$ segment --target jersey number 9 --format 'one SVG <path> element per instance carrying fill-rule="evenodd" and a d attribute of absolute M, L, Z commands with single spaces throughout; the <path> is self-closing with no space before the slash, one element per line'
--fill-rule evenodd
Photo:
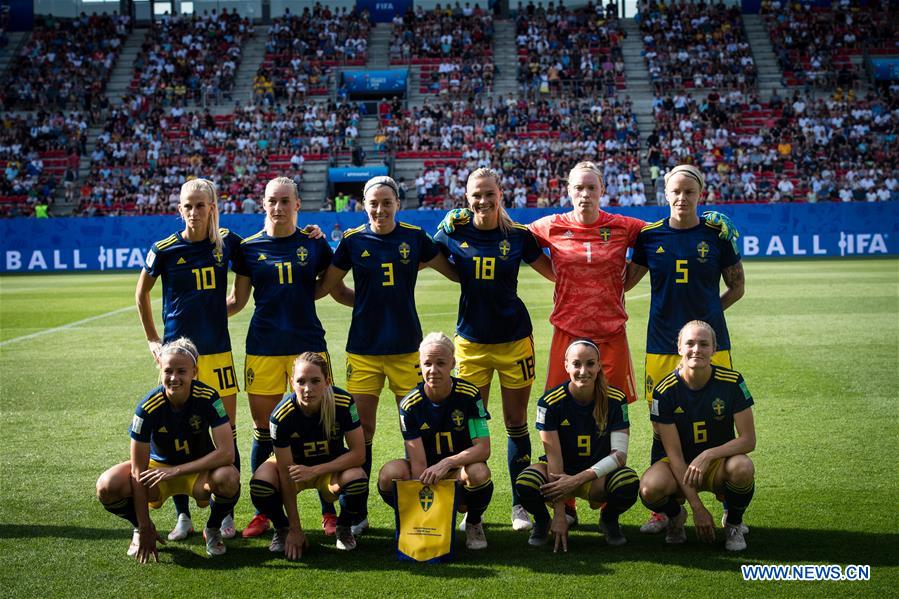
<path fill-rule="evenodd" d="M 578 435 L 577 440 L 577 445 L 579 450 L 578 455 L 581 456 L 591 456 L 591 437 L 588 435 Z"/>

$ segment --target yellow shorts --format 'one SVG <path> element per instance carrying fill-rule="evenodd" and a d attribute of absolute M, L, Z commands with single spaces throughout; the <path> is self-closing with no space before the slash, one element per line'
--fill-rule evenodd
<path fill-rule="evenodd" d="M 490 384 L 493 378 L 494 371 L 498 372 L 501 386 L 508 389 L 518 389 L 531 386 L 535 378 L 535 355 L 533 337 L 528 337 L 511 342 L 495 344 L 487 344 L 475 343 L 457 335 L 455 337 L 456 357 L 458 368 L 458 376 L 480 388 Z"/>
<path fill-rule="evenodd" d="M 724 462 L 724 458 L 719 458 L 712 461 L 703 476 L 702 482 L 699 491 L 702 491 L 716 493 L 714 486 L 714 482 L 718 472 Z M 664 457 L 660 461 L 670 464 L 670 461 L 668 457 Z M 723 494 L 719 499 L 723 500 Z"/>
<path fill-rule="evenodd" d="M 279 395 L 291 390 L 290 380 L 297 355 L 277 356 L 260 356 L 247 354 L 245 364 L 245 385 L 247 393 L 261 395 Z M 328 365 L 328 376 L 331 377 L 330 357 L 328 352 L 316 352 L 324 358 Z"/>
<path fill-rule="evenodd" d="M 677 368 L 681 360 L 681 356 L 674 354 L 651 354 L 647 353 L 645 360 L 645 398 L 650 404 L 652 400 L 652 392 L 658 382 Z M 721 366 L 727 368 L 732 368 L 732 358 L 729 350 L 724 350 L 714 353 L 710 362 L 714 365 Z"/>
<path fill-rule="evenodd" d="M 403 397 L 422 381 L 422 377 L 419 362 L 419 354 L 415 352 L 406 354 L 382 355 L 363 355 L 348 353 L 346 355 L 346 390 L 353 394 L 380 395 L 386 377 L 390 389 L 396 396 Z"/>
<path fill-rule="evenodd" d="M 198 359 L 198 380 L 216 389 L 220 396 L 226 396 L 238 394 L 239 389 L 234 368 L 232 352 L 225 352 L 216 354 L 200 355 Z"/>
<path fill-rule="evenodd" d="M 338 501 L 338 497 L 331 491 L 331 484 L 338 484 L 333 480 L 337 473 L 330 473 L 321 475 L 301 483 L 294 483 L 295 489 L 298 493 L 305 490 L 312 489 L 318 490 L 325 501 L 333 503 Z M 272 456 L 266 460 L 276 465 L 276 460 L 275 456 Z"/>
<path fill-rule="evenodd" d="M 153 509 L 159 509 L 169 497 L 176 495 L 182 495 L 193 496 L 196 483 L 201 474 L 205 479 L 207 471 L 203 471 L 190 474 L 186 474 L 168 479 L 158 484 L 156 488 L 158 489 L 159 495 L 158 499 L 149 502 L 149 506 Z M 149 464 L 149 469 L 153 469 L 168 466 L 150 459 Z"/>

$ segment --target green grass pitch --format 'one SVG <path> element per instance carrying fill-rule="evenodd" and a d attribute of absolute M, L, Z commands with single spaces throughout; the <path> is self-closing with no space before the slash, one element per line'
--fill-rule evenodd
<path fill-rule="evenodd" d="M 94 497 L 94 481 L 105 468 L 128 457 L 127 429 L 136 403 L 157 380 L 132 301 L 136 273 L 1 277 L 0 282 L 0 591 L 5 597 L 402 596 L 676 596 L 775 595 L 779 596 L 890 595 L 899 587 L 899 417 L 899 260 L 876 260 L 747 262 L 747 295 L 728 312 L 736 367 L 742 371 L 755 398 L 757 491 L 746 518 L 751 528 L 746 553 L 727 555 L 720 530 L 716 546 L 700 545 L 688 524 L 689 540 L 685 547 L 665 547 L 662 538 L 641 536 L 636 529 L 648 514 L 639 504 L 622 517 L 629 544 L 617 550 L 606 546 L 596 529 L 596 514 L 580 504 L 581 526 L 573 531 L 568 555 L 527 546 L 525 533 L 514 533 L 509 525 L 510 499 L 503 430 L 496 381 L 491 399 L 495 496 L 486 516 L 489 549 L 478 553 L 465 551 L 463 533 L 457 533 L 457 561 L 443 566 L 404 564 L 395 560 L 392 515 L 373 491 L 370 501 L 372 528 L 352 554 L 338 552 L 320 530 L 317 500 L 311 492 L 301 495 L 301 516 L 313 549 L 296 565 L 267 552 L 268 538 L 230 541 L 226 557 L 207 559 L 200 535 L 162 547 L 159 564 L 141 566 L 124 555 L 131 533 L 126 523 L 104 511 Z M 739 565 L 750 564 L 870 564 L 870 582 L 743 582 Z M 459 291 L 429 269 L 421 274 L 416 295 L 424 330 L 453 331 Z M 534 320 L 539 382 L 543 378 L 550 335 L 551 286 L 525 267 L 519 288 Z M 649 297 L 648 278 L 627 296 L 631 350 L 640 380 Z M 403 453 L 393 403 L 383 395 L 375 444 L 375 467 Z M 318 303 L 334 363 L 341 366 L 351 311 L 327 299 Z M 648 465 L 650 431 L 645 403 L 632 405 L 630 463 L 640 474 Z M 239 396 L 239 440 L 247 482 L 251 423 L 244 393 Z M 243 341 L 251 310 L 250 306 L 230 323 L 236 364 L 243 366 Z M 174 519 L 170 504 L 153 514 L 160 531 L 168 531 Z M 237 512 L 238 527 L 246 523 L 252 512 L 246 485 Z M 721 510 L 710 495 L 703 498 L 718 518 Z M 195 523 L 201 526 L 208 512 L 194 509 Z M 337 366 L 337 384 L 343 383 L 343 369 Z M 532 432 L 536 454 L 540 439 Z"/>

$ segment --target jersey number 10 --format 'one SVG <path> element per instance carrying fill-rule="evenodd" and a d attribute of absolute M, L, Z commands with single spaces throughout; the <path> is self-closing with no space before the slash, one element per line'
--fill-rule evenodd
<path fill-rule="evenodd" d="M 214 267 L 209 266 L 201 269 L 192 269 L 191 272 L 195 275 L 196 290 L 206 290 L 215 289 L 215 276 Z"/>

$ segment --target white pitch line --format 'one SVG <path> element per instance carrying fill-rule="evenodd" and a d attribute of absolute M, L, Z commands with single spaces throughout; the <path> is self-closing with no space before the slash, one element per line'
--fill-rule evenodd
<path fill-rule="evenodd" d="M 72 328 L 97 320 L 125 312 L 135 310 L 135 306 L 126 307 L 90 317 L 63 325 L 43 330 L 30 334 L 10 339 L 0 342 L 0 348 L 10 344 L 42 336 L 48 334 L 59 332 Z"/>

